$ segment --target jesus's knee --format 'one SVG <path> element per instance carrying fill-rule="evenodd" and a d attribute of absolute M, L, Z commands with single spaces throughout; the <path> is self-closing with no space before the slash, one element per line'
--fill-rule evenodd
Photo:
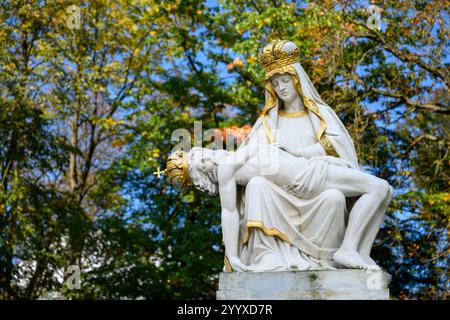
<path fill-rule="evenodd" d="M 391 197 L 392 197 L 392 194 L 393 190 L 389 183 L 387 181 L 380 178 L 375 178 L 373 182 L 370 185 L 371 192 L 376 194 L 384 198 Z"/>
<path fill-rule="evenodd" d="M 394 192 L 394 190 L 392 186 L 389 186 L 389 195 L 388 193 L 389 199 L 392 199 Z"/>

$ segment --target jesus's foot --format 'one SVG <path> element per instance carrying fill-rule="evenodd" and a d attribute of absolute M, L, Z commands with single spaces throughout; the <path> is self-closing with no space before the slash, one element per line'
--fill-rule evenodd
<path fill-rule="evenodd" d="M 381 270 L 381 266 L 380 268 L 377 264 L 370 256 L 366 255 L 360 255 L 367 264 L 368 265 L 368 269 L 373 270 Z"/>
<path fill-rule="evenodd" d="M 334 255 L 333 257 L 334 261 L 343 266 L 350 269 L 367 269 L 369 268 L 369 264 L 361 257 L 357 251 L 351 250 L 343 250 L 339 249 Z"/>

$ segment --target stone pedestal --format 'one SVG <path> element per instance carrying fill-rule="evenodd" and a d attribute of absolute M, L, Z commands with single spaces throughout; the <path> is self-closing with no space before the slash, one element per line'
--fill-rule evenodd
<path fill-rule="evenodd" d="M 256 273 L 235 272 L 229 273 L 221 273 L 219 279 L 219 288 L 217 292 L 217 300 L 263 300 L 385 300 L 389 299 L 389 292 L 388 285 L 390 277 L 385 271 L 373 271 L 342 269 L 343 270 L 323 271 L 270 272 Z"/>

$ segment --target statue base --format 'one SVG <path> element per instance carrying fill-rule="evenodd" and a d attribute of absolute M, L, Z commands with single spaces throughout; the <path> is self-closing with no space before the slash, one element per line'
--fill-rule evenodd
<path fill-rule="evenodd" d="M 389 300 L 389 294 L 388 284 L 391 276 L 382 270 L 376 271 L 368 270 L 346 269 L 335 270 L 317 271 L 269 272 L 253 273 L 243 272 L 221 273 L 219 279 L 219 288 L 217 292 L 217 299 L 220 300 Z"/>

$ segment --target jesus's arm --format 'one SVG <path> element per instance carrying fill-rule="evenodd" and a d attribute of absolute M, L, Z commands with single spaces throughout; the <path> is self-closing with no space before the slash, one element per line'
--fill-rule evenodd
<path fill-rule="evenodd" d="M 248 267 L 241 263 L 238 257 L 239 220 L 239 214 L 236 207 L 237 190 L 236 183 L 236 171 L 243 166 L 250 156 L 253 151 L 253 148 L 248 146 L 231 154 L 221 161 L 218 166 L 218 172 L 219 192 L 222 209 L 221 215 L 222 225 L 222 230 L 225 248 L 225 253 L 230 263 L 234 269 L 241 271 L 247 271 Z"/>

